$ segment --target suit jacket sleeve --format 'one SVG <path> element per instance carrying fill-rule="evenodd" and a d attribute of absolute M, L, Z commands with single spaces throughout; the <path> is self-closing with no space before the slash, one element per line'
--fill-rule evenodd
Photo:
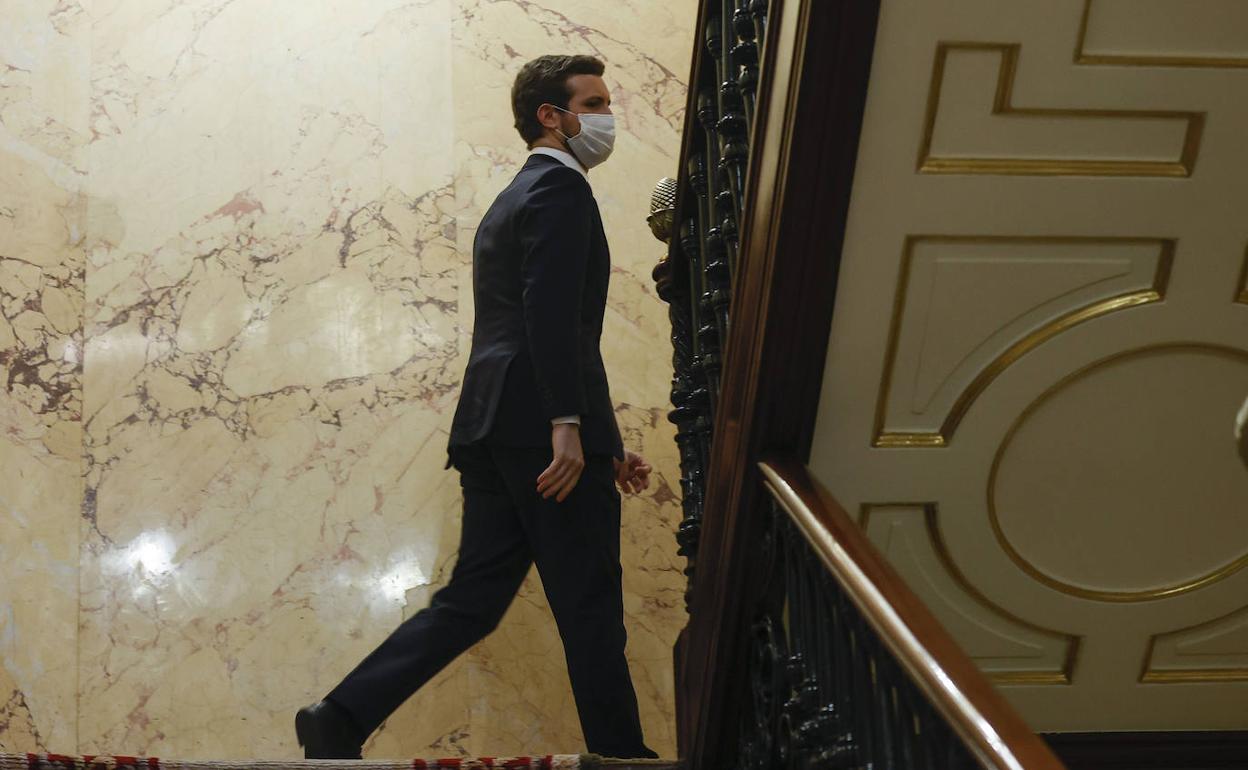
<path fill-rule="evenodd" d="M 588 410 L 581 358 L 581 304 L 590 249 L 592 197 L 584 180 L 573 169 L 558 167 L 543 173 L 530 190 L 518 219 L 519 239 L 522 251 L 521 267 L 523 307 L 527 339 L 543 413 L 547 419 L 570 415 L 584 415 Z"/>

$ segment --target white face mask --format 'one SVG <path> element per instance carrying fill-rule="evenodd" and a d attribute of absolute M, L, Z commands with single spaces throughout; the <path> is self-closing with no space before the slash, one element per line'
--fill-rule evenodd
<path fill-rule="evenodd" d="M 605 161 L 612 153 L 615 137 L 615 127 L 614 116 L 610 114 L 588 113 L 573 113 L 568 110 L 552 105 L 558 110 L 578 116 L 581 127 L 580 133 L 570 137 L 558 131 L 567 143 L 571 152 L 587 169 L 595 167 Z"/>

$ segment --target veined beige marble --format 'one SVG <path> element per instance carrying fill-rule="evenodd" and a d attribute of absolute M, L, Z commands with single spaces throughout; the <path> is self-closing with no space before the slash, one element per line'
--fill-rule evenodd
<path fill-rule="evenodd" d="M 74 745 L 76 714 L 76 617 L 78 582 L 78 523 L 81 500 L 82 317 L 86 206 L 82 190 L 87 122 L 85 29 L 79 8 L 72 3 L 25 0 L 0 3 L 0 236 L 0 750 L 15 751 Z"/>
<path fill-rule="evenodd" d="M 449 577 L 459 532 L 458 475 L 443 469 L 445 441 L 471 334 L 470 244 L 481 213 L 522 162 L 526 151 L 512 126 L 507 90 L 520 64 L 544 52 L 587 52 L 604 57 L 622 132 L 614 158 L 592 174 L 615 261 L 604 350 L 626 440 L 657 466 L 652 490 L 625 502 L 623 544 L 629 652 L 649 745 L 674 756 L 671 646 L 685 620 L 676 545 L 678 467 L 666 406 L 671 366 L 666 313 L 648 276 L 662 249 L 643 225 L 652 182 L 674 172 L 695 4 L 364 0 L 349 6 L 288 0 L 26 0 L 0 3 L 0 79 L 0 106 L 1 350 L 42 362 L 37 387 L 8 387 L 0 401 L 2 546 L 21 549 L 0 566 L 0 696 L 13 693 L 0 716 L 0 746 L 212 758 L 297 756 L 292 712 L 322 695 Z M 497 632 L 453 664 L 393 716 L 365 750 L 370 757 L 579 751 L 583 746 L 557 634 L 535 575 L 525 585 Z"/>
<path fill-rule="evenodd" d="M 426 122 L 449 105 L 449 3 L 379 0 L 351 6 L 246 0 L 102 3 L 93 9 L 91 192 L 111 206 L 98 224 L 116 238 L 90 254 L 87 279 L 86 474 L 80 653 L 80 749 L 200 757 L 297 757 L 292 712 L 323 694 L 403 612 L 405 589 L 434 580 L 453 555 L 458 483 L 443 469 L 446 415 L 458 387 L 458 281 L 464 256 L 455 249 L 450 120 Z"/>

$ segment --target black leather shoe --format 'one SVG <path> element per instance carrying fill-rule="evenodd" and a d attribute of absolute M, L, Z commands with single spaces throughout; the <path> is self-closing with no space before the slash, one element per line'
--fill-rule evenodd
<path fill-rule="evenodd" d="M 299 710 L 296 715 L 295 725 L 299 745 L 304 748 L 306 759 L 362 759 L 361 749 L 364 738 L 348 713 L 338 705 L 328 700 L 323 700 Z"/>

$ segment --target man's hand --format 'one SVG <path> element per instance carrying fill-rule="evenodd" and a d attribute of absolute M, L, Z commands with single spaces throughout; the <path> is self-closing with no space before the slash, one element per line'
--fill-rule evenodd
<path fill-rule="evenodd" d="M 614 459 L 616 482 L 622 491 L 633 493 L 638 493 L 648 488 L 649 484 L 649 474 L 652 469 L 642 456 L 626 449 L 624 461 Z"/>
<path fill-rule="evenodd" d="M 547 499 L 554 495 L 558 503 L 563 502 L 576 486 L 585 466 L 578 425 L 574 423 L 564 423 L 552 425 L 552 441 L 553 459 L 551 465 L 537 478 L 537 492 Z"/>

